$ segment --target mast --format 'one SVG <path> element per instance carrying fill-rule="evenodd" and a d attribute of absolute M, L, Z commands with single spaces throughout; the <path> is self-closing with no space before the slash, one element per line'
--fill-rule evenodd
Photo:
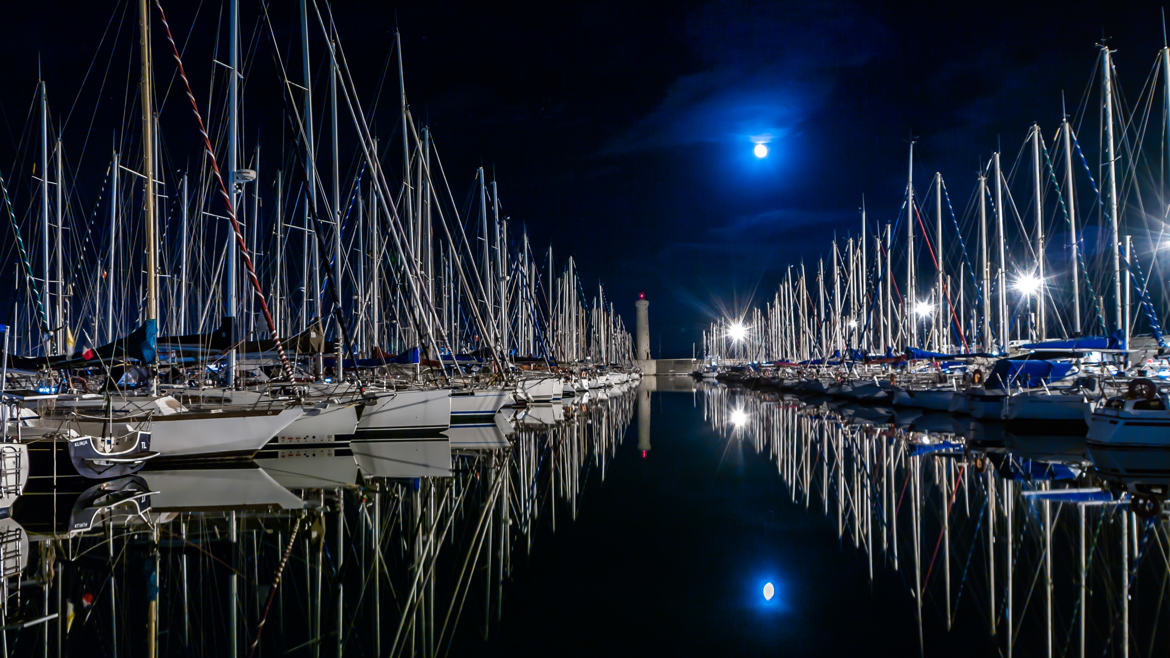
<path fill-rule="evenodd" d="M 141 28 L 140 34 L 142 75 L 141 84 L 141 104 L 142 108 L 144 171 L 146 182 L 144 197 L 145 217 L 146 267 L 147 294 L 146 305 L 146 324 L 157 329 L 158 314 L 157 309 L 156 251 L 154 181 L 154 147 L 153 102 L 151 61 L 149 12 L 146 0 L 140 0 L 139 5 Z M 151 367 L 150 390 L 153 395 L 157 388 L 156 367 Z"/>
<path fill-rule="evenodd" d="M 1007 312 L 1006 289 L 1006 264 L 1004 218 L 1002 188 L 1003 180 L 1000 165 L 1000 154 L 996 151 L 994 158 L 996 229 L 996 238 L 998 250 L 998 270 L 997 274 L 999 337 L 1001 344 L 1006 354 L 1009 339 L 1009 320 Z"/>
<path fill-rule="evenodd" d="M 987 183 L 985 175 L 979 174 L 979 196 L 981 280 L 981 297 L 980 302 L 982 309 L 982 333 L 985 352 L 990 352 L 993 347 L 991 332 L 991 315 L 989 302 L 990 290 L 990 257 L 988 249 L 988 238 L 986 204 L 987 196 Z"/>
<path fill-rule="evenodd" d="M 113 315 L 115 286 L 114 282 L 117 236 L 119 189 L 119 179 L 120 161 L 116 149 L 113 154 L 112 170 L 109 243 L 108 250 L 108 261 L 106 278 L 107 286 L 106 311 L 105 316 L 106 342 L 113 342 L 114 336 Z"/>
<path fill-rule="evenodd" d="M 935 192 L 936 202 L 936 237 L 935 257 L 937 262 L 936 303 L 936 310 L 934 314 L 936 330 L 936 346 L 942 350 L 946 349 L 946 342 L 943 337 L 949 333 L 946 313 L 947 304 L 945 286 L 945 272 L 943 254 L 942 193 L 943 182 L 941 172 L 936 172 L 936 188 Z"/>
<path fill-rule="evenodd" d="M 863 308 L 868 308 L 868 280 L 867 257 L 868 245 L 866 237 L 867 235 L 867 224 L 865 200 L 864 195 L 862 195 L 861 214 L 861 227 L 860 240 L 858 244 L 860 252 L 861 279 L 860 288 L 861 297 Z M 870 346 L 870 341 L 867 333 L 861 336 L 860 346 L 863 350 L 867 350 Z M 791 270 L 789 270 L 789 283 L 791 283 Z"/>
<path fill-rule="evenodd" d="M 885 246 L 883 261 L 885 267 L 884 288 L 885 297 L 884 324 L 884 347 L 887 351 L 893 346 L 894 336 L 892 329 L 893 314 L 892 291 L 892 261 L 891 257 L 892 239 L 892 227 L 887 221 L 886 225 Z M 803 262 L 802 264 L 802 281 L 803 279 Z"/>
<path fill-rule="evenodd" d="M 230 0 L 229 7 L 230 32 L 229 39 L 229 92 L 228 153 L 229 191 L 232 208 L 239 208 L 238 197 L 237 172 L 239 168 L 238 155 L 239 51 L 238 45 L 239 13 L 238 0 Z M 234 345 L 229 351 L 225 374 L 225 385 L 231 387 L 235 385 L 237 354 L 234 347 L 235 338 L 238 334 L 235 324 L 237 301 L 236 263 L 238 246 L 233 236 L 229 235 L 224 267 L 226 272 L 226 302 L 225 317 L 230 319 L 231 334 L 230 342 Z"/>
<path fill-rule="evenodd" d="M 56 197 L 55 216 L 56 214 L 55 275 L 57 292 L 55 302 L 58 325 L 63 327 L 67 326 L 65 310 L 65 292 L 63 268 L 63 246 L 64 242 L 63 229 L 63 165 L 62 142 L 59 136 L 56 141 L 56 155 L 55 159 L 56 169 L 55 179 Z M 57 335 L 58 353 L 65 354 L 73 349 L 67 343 L 67 336 L 65 331 L 59 331 Z"/>
<path fill-rule="evenodd" d="M 503 233 L 504 229 L 499 214 L 498 190 L 497 183 L 494 179 L 490 187 L 493 199 L 493 219 L 495 230 L 496 261 L 499 298 L 499 325 L 502 348 L 506 354 L 509 349 L 507 291 L 507 262 L 505 240 Z"/>
<path fill-rule="evenodd" d="M 1042 191 L 1040 161 L 1040 129 L 1038 124 L 1033 124 L 1032 135 L 1033 167 L 1036 229 L 1036 248 L 1037 274 L 1040 284 L 1036 299 L 1037 305 L 1037 322 L 1038 338 L 1041 342 L 1047 338 L 1046 327 L 1045 293 L 1044 238 Z"/>
<path fill-rule="evenodd" d="M 306 145 L 306 158 L 305 163 L 308 198 L 304 214 L 305 232 L 302 238 L 304 261 L 308 266 L 311 257 L 313 288 L 312 298 L 315 302 L 315 314 L 318 321 L 322 318 L 320 292 L 319 249 L 317 240 L 309 240 L 309 232 L 317 230 L 310 220 L 316 217 L 317 203 L 314 127 L 312 95 L 312 79 L 310 63 L 307 0 L 300 0 L 300 11 L 302 47 L 302 73 L 304 89 L 304 106 Z M 319 374 L 323 372 L 323 355 L 319 350 L 315 356 L 315 372 Z M 305 294 L 302 305 L 302 329 L 308 320 L 306 311 L 310 298 Z M 308 271 L 301 273 L 307 279 Z M 235 47 L 233 39 L 233 52 Z"/>
<path fill-rule="evenodd" d="M 343 381 L 344 371 L 343 328 L 339 325 L 342 320 L 342 274 L 343 264 L 342 241 L 342 203 L 340 187 L 339 161 L 337 85 L 338 71 L 335 52 L 336 44 L 331 42 L 329 47 L 330 59 L 330 117 L 331 123 L 333 212 L 334 256 L 333 281 L 335 302 L 338 306 L 336 317 L 339 324 L 337 331 L 337 354 L 336 374 L 338 381 Z"/>
<path fill-rule="evenodd" d="M 410 167 L 410 149 L 408 125 L 408 108 L 405 89 L 402 46 L 400 33 L 396 30 L 395 35 L 400 97 L 400 116 L 402 133 L 404 192 L 403 196 L 405 200 L 405 226 L 409 229 L 413 227 L 414 217 L 412 177 Z M 413 263 L 414 254 L 408 253 L 404 255 L 407 260 Z M 415 336 L 416 347 L 420 341 L 421 336 Z M 413 244 L 408 237 L 408 247 Z M 408 271 L 403 276 L 413 276 Z M 413 248 L 407 250 L 413 252 Z"/>
<path fill-rule="evenodd" d="M 1079 263 L 1078 254 L 1079 244 L 1077 236 L 1077 221 L 1072 158 L 1073 154 L 1071 144 L 1071 127 L 1066 114 L 1062 120 L 1063 140 L 1065 155 L 1065 173 L 1066 179 L 1065 190 L 1067 195 L 1066 202 L 1070 226 L 1073 311 L 1073 326 L 1076 336 L 1082 333 L 1079 283 Z"/>
<path fill-rule="evenodd" d="M 1111 50 L 1102 43 L 1101 48 L 1103 73 L 1102 92 L 1104 103 L 1104 114 L 1105 154 L 1108 179 L 1106 189 L 1106 200 L 1110 223 L 1114 294 L 1114 310 L 1115 328 L 1125 331 L 1128 324 L 1123 314 L 1120 257 L 1120 240 L 1116 175 L 1116 155 L 1114 147 L 1112 91 L 1112 69 Z"/>
<path fill-rule="evenodd" d="M 907 264 L 906 321 L 908 344 L 916 343 L 916 290 L 914 254 L 914 210 L 915 212 L 913 181 L 913 150 L 914 142 L 911 140 L 909 153 L 907 197 Z"/>
<path fill-rule="evenodd" d="M 273 283 L 274 309 L 274 325 L 277 329 L 278 335 L 287 335 L 284 326 L 286 318 L 282 300 L 284 271 L 283 236 L 284 224 L 283 209 L 283 187 L 282 172 L 278 169 L 276 173 L 274 220 L 275 227 L 274 246 L 274 253 L 275 261 Z M 183 180 L 184 192 L 184 206 L 186 197 L 186 175 Z M 186 211 L 184 207 L 184 220 Z"/>
<path fill-rule="evenodd" d="M 484 170 L 482 166 L 477 171 L 480 187 L 481 239 L 483 243 L 481 277 L 482 285 L 485 295 L 484 303 L 489 315 L 488 324 L 494 324 L 494 318 L 493 287 L 490 282 L 489 276 L 492 271 L 486 203 L 486 187 Z M 486 335 L 483 340 L 488 340 Z"/>
<path fill-rule="evenodd" d="M 179 285 L 178 334 L 185 334 L 186 330 L 188 247 L 188 177 L 185 171 L 181 181 L 181 209 L 180 250 Z M 279 248 L 277 252 L 279 258 Z"/>
<path fill-rule="evenodd" d="M 42 79 L 39 83 L 41 122 L 41 166 L 40 170 L 41 180 L 42 230 L 42 281 L 46 297 L 52 295 L 52 288 L 50 284 L 50 236 L 49 232 L 50 220 L 49 214 L 48 169 L 47 110 L 46 87 L 45 83 Z M 60 336 L 55 337 L 46 344 L 46 354 L 53 353 L 59 353 Z M 50 318 L 50 332 L 59 327 L 59 318 Z M 50 306 L 50 300 L 46 298 L 46 306 Z"/>

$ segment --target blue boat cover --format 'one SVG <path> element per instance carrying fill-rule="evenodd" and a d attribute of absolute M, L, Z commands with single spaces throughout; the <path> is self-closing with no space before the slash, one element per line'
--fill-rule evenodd
<path fill-rule="evenodd" d="M 1074 364 L 1061 361 L 1002 359 L 996 362 L 989 375 L 985 384 L 986 389 L 1003 389 L 1011 387 L 1031 388 L 1049 382 L 1061 379 L 1069 374 L 1074 369 Z"/>
<path fill-rule="evenodd" d="M 1035 350 L 1083 350 L 1087 351 L 1102 350 L 1120 350 L 1125 349 L 1125 343 L 1119 332 L 1115 332 L 1109 336 L 1084 336 L 1063 340 L 1053 340 L 1021 345 L 1024 349 Z"/>

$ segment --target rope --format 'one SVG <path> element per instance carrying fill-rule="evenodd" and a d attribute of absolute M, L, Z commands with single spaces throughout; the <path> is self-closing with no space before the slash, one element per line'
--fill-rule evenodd
<path fill-rule="evenodd" d="M 945 529 L 940 529 L 938 537 L 928 568 L 924 582 L 923 587 L 924 591 L 929 584 L 931 575 L 936 558 L 944 536 Z M 965 461 L 961 466 L 955 480 L 956 486 L 952 489 L 950 499 L 947 508 L 948 515 L 954 503 L 958 489 L 958 482 L 962 478 L 966 465 Z"/>
<path fill-rule="evenodd" d="M 1097 301 L 1097 296 L 1093 285 L 1088 273 L 1088 268 L 1084 256 L 1084 249 L 1081 234 L 1077 234 L 1075 248 L 1081 271 L 1101 327 L 1103 333 L 1108 333 L 1105 324 L 1103 314 Z M 1062 213 L 1067 224 L 1072 228 L 1072 219 L 1068 212 L 1055 171 L 1044 141 L 1041 138 L 1041 148 L 1045 158 Z M 1071 128 L 1065 128 L 1070 130 L 1070 136 L 1075 144 L 1076 140 L 1071 132 Z M 1096 186 L 1090 174 L 1090 181 L 1096 192 Z M 1077 143 L 1078 154 L 1081 148 Z M 1082 161 L 1085 157 L 1081 153 Z"/>
<path fill-rule="evenodd" d="M 957 328 L 965 349 L 968 353 L 970 349 L 965 338 L 961 323 L 957 317 L 950 296 L 948 287 L 945 280 L 940 280 L 950 313 L 952 320 Z M 936 268 L 936 272 L 941 270 L 938 259 L 936 258 L 931 241 L 928 237 L 926 228 L 919 212 L 915 206 L 914 214 L 923 233 L 924 241 L 928 248 L 928 252 Z"/>
<path fill-rule="evenodd" d="M 1094 178 L 1075 134 L 1070 131 L 1070 135 L 1071 139 L 1085 171 L 1095 195 L 1095 203 L 1101 207 L 1103 215 L 1108 219 L 1108 214 L 1104 207 L 1101 197 L 1101 193 Z M 1097 296 L 1092 293 L 1094 307 L 1101 325 L 1103 333 L 1107 334 L 1108 330 L 1105 321 L 1104 313 L 1097 303 Z M 1083 253 L 1084 251 L 1082 240 L 1079 251 Z M 1080 233 L 1078 236 L 1079 241 L 1084 238 Z"/>
<path fill-rule="evenodd" d="M 954 210 L 949 193 L 944 181 L 942 184 L 943 195 L 959 242 L 963 259 L 976 291 L 976 307 L 978 308 L 983 301 L 983 292 L 981 283 L 977 276 L 968 254 L 967 247 Z M 978 330 L 973 338 L 978 338 Z"/>
<path fill-rule="evenodd" d="M 258 623 L 253 641 L 249 649 L 248 658 L 253 657 L 260 642 L 262 631 L 268 617 L 274 599 L 282 579 L 283 572 L 294 548 L 294 542 L 299 532 L 304 516 L 298 516 L 285 550 L 276 572 L 274 580 L 269 592 L 263 615 Z"/>
<path fill-rule="evenodd" d="M 42 332 L 47 336 L 52 333 L 49 327 L 46 310 L 43 303 L 40 291 L 36 284 L 31 264 L 10 200 L 7 187 L 2 174 L 0 174 L 0 189 L 11 226 L 15 235 L 17 246 L 29 285 L 33 292 L 36 305 L 39 312 L 39 316 Z"/>
<path fill-rule="evenodd" d="M 267 325 L 275 344 L 286 376 L 290 381 L 293 377 L 293 373 L 280 338 L 277 333 L 274 321 L 255 271 L 253 263 L 238 221 L 231 197 L 224 182 L 210 139 L 184 67 L 160 0 L 155 0 L 154 4 L 158 10 L 180 76 L 182 80 L 204 143 L 204 149 L 208 157 L 238 245 L 239 252 L 243 259 L 255 296 L 259 303 Z M 232 70 L 231 75 L 238 74 Z"/>
<path fill-rule="evenodd" d="M 1166 349 L 1168 345 L 1164 337 L 1159 319 L 1150 299 L 1147 286 L 1142 284 L 1146 279 L 1136 254 L 1130 259 L 1123 252 L 1122 256 L 1132 275 L 1136 267 L 1136 276 L 1131 276 L 1132 284 L 1139 294 L 1141 305 L 1147 317 L 1152 333 L 1161 349 Z"/>

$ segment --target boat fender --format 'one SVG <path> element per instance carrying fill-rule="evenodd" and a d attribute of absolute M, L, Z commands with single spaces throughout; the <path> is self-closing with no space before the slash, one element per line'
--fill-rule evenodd
<path fill-rule="evenodd" d="M 1132 380 L 1127 384 L 1126 397 L 1133 400 L 1152 400 L 1156 398 L 1157 394 L 1157 387 L 1151 380 L 1144 378 L 1137 378 Z"/>
<path fill-rule="evenodd" d="M 88 393 L 90 392 L 88 380 L 83 377 L 78 376 L 74 376 L 70 378 L 70 385 L 81 388 L 83 392 Z"/>
<path fill-rule="evenodd" d="M 980 369 L 975 369 L 972 373 L 971 377 L 972 379 L 972 383 L 976 385 L 981 385 L 984 381 L 984 372 Z"/>

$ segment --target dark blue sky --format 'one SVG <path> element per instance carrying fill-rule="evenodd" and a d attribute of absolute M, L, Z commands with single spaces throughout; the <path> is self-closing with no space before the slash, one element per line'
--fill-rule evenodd
<path fill-rule="evenodd" d="M 408 94 L 415 117 L 430 124 L 458 199 L 465 194 L 480 163 L 495 171 L 506 215 L 526 224 L 538 250 L 552 242 L 558 259 L 575 254 L 589 283 L 600 279 L 631 322 L 633 300 L 641 290 L 651 299 L 652 349 L 665 355 L 685 355 L 709 319 L 770 295 L 785 265 L 823 253 L 834 233 L 856 232 L 861 195 L 865 193 L 873 222 L 892 220 L 902 200 L 909 137 L 918 138 L 916 175 L 920 188 L 941 169 L 957 205 L 969 196 L 979 165 L 1001 141 L 1013 156 L 1033 120 L 1052 132 L 1061 118 L 1061 90 L 1075 107 L 1093 73 L 1098 39 L 1110 36 L 1123 82 L 1134 97 L 1162 42 L 1157 4 L 1058 3 L 1049 7 L 977 4 L 872 6 L 845 2 L 591 3 L 579 6 L 424 3 L 393 8 L 380 3 L 337 1 L 333 8 L 359 88 L 371 99 L 383 74 L 396 23 L 403 32 Z M 0 162 L 13 163 L 35 82 L 38 51 L 58 107 L 82 87 L 81 108 L 96 103 L 96 78 L 81 82 L 112 10 L 106 7 L 69 10 L 48 2 L 8 8 L 1 49 L 6 65 Z M 280 113 L 280 92 L 262 89 L 263 67 L 272 67 L 270 36 L 255 33 L 257 6 L 245 0 L 243 23 L 257 67 L 247 83 L 248 129 L 276 136 L 268 117 Z M 219 6 L 210 0 L 200 7 L 188 56 L 196 89 L 206 90 Z M 116 119 L 127 105 L 122 95 L 131 44 L 125 33 L 111 63 L 113 92 L 105 88 L 104 104 Z M 91 131 L 102 142 L 120 121 L 94 122 L 83 112 L 65 127 L 66 140 L 79 145 Z M 190 117 L 174 96 L 164 108 L 164 132 L 190 137 Z M 274 5 L 283 49 L 297 44 L 295 9 Z M 191 31 L 195 3 L 164 2 L 177 33 Z M 771 135 L 772 155 L 764 161 L 751 157 L 752 136 Z M 376 111 L 383 126 L 398 120 L 392 93 Z M 155 45 L 160 72 L 169 68 L 161 40 Z"/>

